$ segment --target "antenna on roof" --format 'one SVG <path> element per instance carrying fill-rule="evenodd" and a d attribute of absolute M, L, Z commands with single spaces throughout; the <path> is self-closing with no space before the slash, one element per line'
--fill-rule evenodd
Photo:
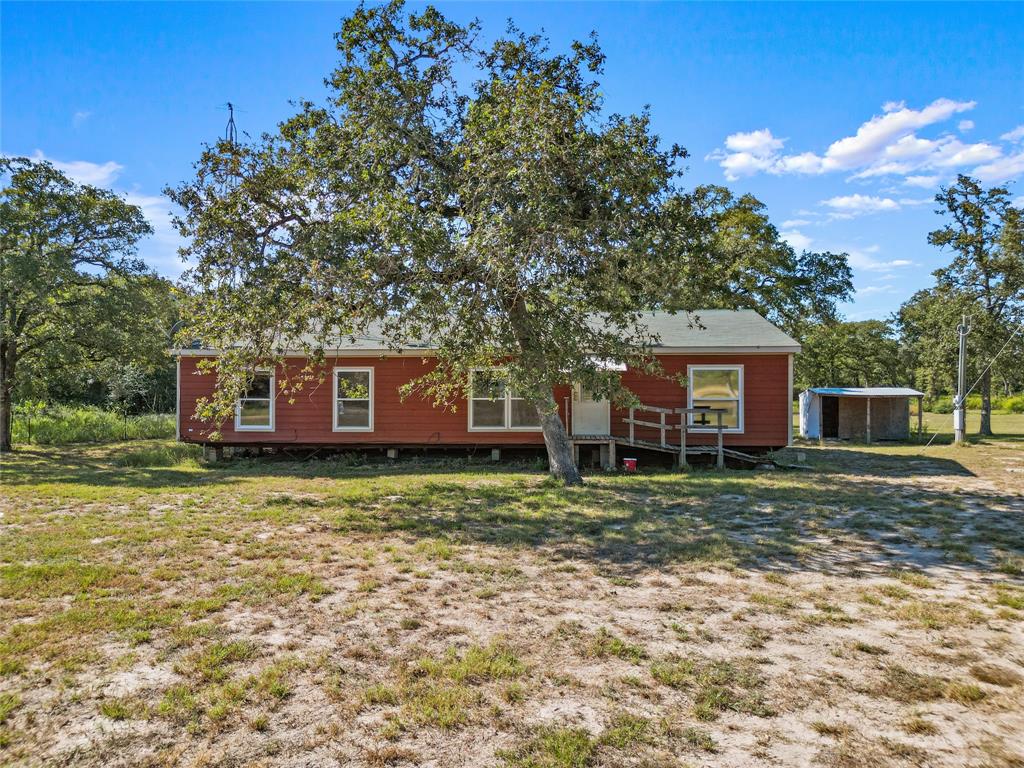
<path fill-rule="evenodd" d="M 234 106 L 231 102 L 227 102 L 226 104 L 229 114 L 228 121 L 225 132 L 225 140 L 233 145 L 237 143 L 237 131 L 234 116 Z"/>

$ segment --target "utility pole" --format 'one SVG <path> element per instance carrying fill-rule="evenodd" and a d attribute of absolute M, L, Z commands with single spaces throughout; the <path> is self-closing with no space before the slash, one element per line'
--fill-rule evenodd
<path fill-rule="evenodd" d="M 962 314 L 962 323 L 957 328 L 959 339 L 957 396 L 954 401 L 954 412 L 953 416 L 954 432 L 954 441 L 958 444 L 965 441 L 966 391 L 966 365 L 967 335 L 970 329 L 967 323 L 966 314 Z"/>

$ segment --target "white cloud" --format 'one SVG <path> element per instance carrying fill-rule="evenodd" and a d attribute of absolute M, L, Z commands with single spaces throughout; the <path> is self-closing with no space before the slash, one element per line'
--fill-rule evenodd
<path fill-rule="evenodd" d="M 779 235 L 797 251 L 802 251 L 808 249 L 813 242 L 811 238 L 796 230 L 781 231 Z"/>
<path fill-rule="evenodd" d="M 79 127 L 92 116 L 92 111 L 81 110 L 75 112 L 72 118 L 72 123 L 75 128 Z"/>
<path fill-rule="evenodd" d="M 792 219 L 781 222 L 781 229 L 792 229 L 803 226 L 811 225 L 812 221 L 805 219 Z"/>
<path fill-rule="evenodd" d="M 875 294 L 889 294 L 898 293 L 897 289 L 890 285 L 871 285 L 861 288 L 857 288 L 856 291 L 857 295 L 864 296 Z"/>
<path fill-rule="evenodd" d="M 861 271 L 874 272 L 887 272 L 893 269 L 912 266 L 913 262 L 905 259 L 883 260 L 876 258 L 873 254 L 880 250 L 876 244 L 865 248 L 855 248 L 845 249 L 848 255 L 848 262 L 853 269 Z"/>
<path fill-rule="evenodd" d="M 108 187 L 116 180 L 123 168 L 123 166 L 111 160 L 101 164 L 88 161 L 59 161 L 45 156 L 39 149 L 31 156 L 34 161 L 49 161 L 59 170 L 78 183 L 102 187 Z"/>
<path fill-rule="evenodd" d="M 766 128 L 746 133 L 738 133 L 728 136 L 725 142 L 727 148 L 734 152 L 747 152 L 757 156 L 767 155 L 783 148 L 784 141 L 773 136 L 770 130 Z"/>
<path fill-rule="evenodd" d="M 1021 125 L 1006 133 L 1002 134 L 1000 138 L 1005 141 L 1015 142 L 1024 140 L 1024 125 Z"/>
<path fill-rule="evenodd" d="M 147 195 L 135 191 L 122 194 L 126 201 L 141 208 L 143 215 L 153 228 L 154 234 L 140 243 L 140 254 L 149 265 L 165 276 L 177 276 L 182 271 L 183 265 L 176 250 L 184 243 L 171 221 L 171 208 L 170 201 L 162 196 Z"/>
<path fill-rule="evenodd" d="M 176 251 L 184 242 L 170 221 L 172 209 L 170 201 L 163 196 L 143 194 L 137 190 L 128 191 L 114 188 L 114 192 L 131 204 L 139 207 L 154 231 L 153 235 L 142 240 L 139 245 L 139 255 L 161 275 L 175 277 L 182 272 L 183 265 Z M 123 169 L 117 162 L 95 163 L 88 161 L 59 161 L 46 156 L 42 151 L 37 150 L 31 158 L 36 161 L 49 161 L 59 170 L 78 183 L 111 188 Z"/>
<path fill-rule="evenodd" d="M 1024 151 L 998 159 L 993 162 L 976 167 L 973 171 L 973 175 L 983 182 L 1000 182 L 1013 179 L 1024 174 Z"/>
<path fill-rule="evenodd" d="M 860 125 L 854 134 L 834 141 L 820 154 L 812 151 L 785 153 L 786 140 L 773 135 L 769 128 L 727 136 L 723 146 L 709 154 L 706 159 L 717 161 L 730 181 L 757 173 L 815 175 L 847 171 L 852 179 L 866 179 L 887 176 L 906 176 L 912 186 L 934 186 L 926 181 L 938 176 L 933 171 L 980 167 L 982 173 L 1004 174 L 1015 168 L 1016 164 L 1000 164 L 1005 152 L 1002 146 L 985 141 L 966 143 L 950 133 L 931 138 L 919 136 L 918 131 L 950 120 L 953 116 L 974 109 L 976 102 L 940 98 L 920 109 L 909 108 L 902 102 L 887 102 L 881 112 Z M 1001 136 L 1004 141 L 1024 140 L 1024 126 Z M 973 121 L 965 119 L 958 122 L 959 131 L 964 132 L 974 129 Z"/>
<path fill-rule="evenodd" d="M 906 177 L 903 181 L 904 185 L 926 188 L 934 188 L 939 184 L 941 177 L 937 175 L 912 175 Z"/>
<path fill-rule="evenodd" d="M 883 115 L 873 117 L 859 127 L 855 135 L 841 139 L 830 145 L 825 154 L 825 158 L 834 169 L 848 170 L 876 163 L 885 152 L 886 148 L 902 139 L 911 138 L 915 130 L 949 119 L 952 115 L 973 109 L 976 102 L 959 102 L 942 98 L 920 110 L 913 110 L 904 106 L 888 111 Z"/>
<path fill-rule="evenodd" d="M 842 214 L 861 215 L 886 211 L 898 210 L 901 206 L 897 201 L 887 198 L 857 194 L 839 196 L 821 201 L 821 205 L 828 207 Z"/>

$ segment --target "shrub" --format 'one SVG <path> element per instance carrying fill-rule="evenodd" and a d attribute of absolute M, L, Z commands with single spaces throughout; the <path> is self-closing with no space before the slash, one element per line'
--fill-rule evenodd
<path fill-rule="evenodd" d="M 1024 413 L 1024 394 L 1006 398 L 1002 401 L 1001 406 L 1002 409 L 1010 413 Z"/>

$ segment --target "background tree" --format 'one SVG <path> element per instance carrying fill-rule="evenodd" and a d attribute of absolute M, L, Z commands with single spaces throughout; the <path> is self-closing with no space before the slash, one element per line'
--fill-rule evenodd
<path fill-rule="evenodd" d="M 123 417 L 123 439 L 128 440 L 128 416 L 138 405 L 140 400 L 147 394 L 147 378 L 145 372 L 133 362 L 114 365 L 108 375 L 107 383 L 108 393 L 108 401 L 112 409 Z"/>
<path fill-rule="evenodd" d="M 0 450 L 10 450 L 13 397 L 17 389 L 31 390 L 30 379 L 43 372 L 116 355 L 134 355 L 147 337 L 145 325 L 157 296 L 168 296 L 166 283 L 155 278 L 135 255 L 136 242 L 152 230 L 139 209 L 110 192 L 72 182 L 50 164 L 21 158 L 4 158 L 0 160 L 0 177 L 5 181 L 0 204 Z"/>
<path fill-rule="evenodd" d="M 764 205 L 752 195 L 735 196 L 728 188 L 718 186 L 700 186 L 679 202 L 687 207 L 686 215 L 678 219 L 686 223 L 687 230 L 676 242 L 685 249 L 683 273 L 678 283 L 676 300 L 684 307 L 698 306 L 708 308 L 753 309 L 799 339 L 809 325 L 834 322 L 837 318 L 836 304 L 850 300 L 853 292 L 852 275 L 846 254 L 803 252 L 799 254 L 784 240 L 769 219 Z"/>
<path fill-rule="evenodd" d="M 476 48 L 477 25 L 452 24 L 433 8 L 409 15 L 397 3 L 354 11 L 336 37 L 341 62 L 328 81 L 334 95 L 323 107 L 304 102 L 301 111 L 251 147 L 222 142 L 202 154 L 195 179 L 168 193 L 184 211 L 179 223 L 196 266 L 187 276 L 196 300 L 186 334 L 225 351 L 214 362 L 219 388 L 197 415 L 218 424 L 232 417 L 234 402 L 258 364 L 281 361 L 283 347 L 302 348 L 311 365 L 281 377 L 285 397 L 321 372 L 324 350 L 376 320 L 388 344 L 398 349 L 419 338 L 435 342 L 437 366 L 407 390 L 453 408 L 465 398 L 472 369 L 501 363 L 506 383 L 531 404 L 540 417 L 552 473 L 568 482 L 580 481 L 551 389 L 576 381 L 612 399 L 629 399 L 616 372 L 603 369 L 596 360 L 609 359 L 656 371 L 649 350 L 654 339 L 640 321 L 639 310 L 665 304 L 671 275 L 680 274 L 687 224 L 676 181 L 682 148 L 662 149 L 646 114 L 603 116 L 597 80 L 604 58 L 595 41 L 575 42 L 567 54 L 552 54 L 541 37 L 525 35 L 512 28 L 487 49 Z M 472 73 L 473 83 L 457 82 L 455 72 Z"/>
<path fill-rule="evenodd" d="M 794 376 L 798 390 L 818 386 L 847 386 L 860 387 L 905 385 L 910 378 L 899 342 L 891 326 L 884 321 L 869 321 L 821 323 L 807 326 L 802 342 L 804 351 L 796 357 Z"/>
<path fill-rule="evenodd" d="M 937 287 L 941 295 L 971 309 L 975 322 L 969 341 L 972 352 L 984 366 L 991 360 L 1015 328 L 1024 322 L 1024 229 L 1021 210 L 1011 207 L 1008 189 L 1003 187 L 983 188 L 975 179 L 959 174 L 956 184 L 942 188 L 935 201 L 941 205 L 937 212 L 951 219 L 945 226 L 928 234 L 930 244 L 955 251 L 954 259 L 948 266 L 936 271 Z M 980 435 L 992 435 L 991 414 L 992 370 L 986 367 L 981 373 L 980 390 L 982 401 Z"/>

